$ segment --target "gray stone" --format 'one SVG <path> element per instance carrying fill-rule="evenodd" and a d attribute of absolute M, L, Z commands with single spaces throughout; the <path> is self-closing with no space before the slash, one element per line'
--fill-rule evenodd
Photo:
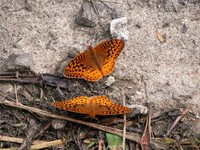
<path fill-rule="evenodd" d="M 133 109 L 134 114 L 147 114 L 148 110 L 148 108 L 147 107 L 142 105 L 132 104 L 133 105 L 128 105 L 126 106 L 132 109 Z"/>
<path fill-rule="evenodd" d="M 67 122 L 67 121 L 62 120 L 58 119 L 54 119 L 51 123 L 52 128 L 56 130 L 63 129 L 65 126 Z"/>
<path fill-rule="evenodd" d="M 124 40 L 128 40 L 129 32 L 127 28 L 127 17 L 123 17 L 121 18 L 115 19 L 111 21 L 110 26 L 110 31 L 113 38 L 124 39 Z"/>
<path fill-rule="evenodd" d="M 14 92 L 14 89 L 12 84 L 8 83 L 0 83 L 0 91 L 2 91 L 4 93 L 9 93 Z"/>
<path fill-rule="evenodd" d="M 115 82 L 115 78 L 113 76 L 109 76 L 106 81 L 106 86 L 109 86 Z"/>
<path fill-rule="evenodd" d="M 122 101 L 121 97 L 122 99 L 121 95 L 121 91 L 118 87 L 114 86 L 112 86 L 112 92 L 106 94 L 111 98 L 112 98 L 112 101 L 115 102 L 122 102 Z"/>
<path fill-rule="evenodd" d="M 92 3 L 88 1 L 87 3 L 87 1 L 83 1 L 83 3 L 78 16 L 76 20 L 76 23 L 79 25 L 87 27 L 95 27 L 96 25 L 96 23 L 94 22 L 98 22 L 98 20 L 97 15 L 96 15 L 92 6 Z"/>
<path fill-rule="evenodd" d="M 16 55 L 13 54 L 9 56 L 7 63 L 7 69 L 10 70 L 22 70 L 31 69 L 33 66 L 33 62 L 32 58 L 30 54 L 26 54 Z"/>

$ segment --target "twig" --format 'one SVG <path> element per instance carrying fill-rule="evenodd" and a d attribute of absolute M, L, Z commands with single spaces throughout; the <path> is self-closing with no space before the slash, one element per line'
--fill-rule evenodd
<path fill-rule="evenodd" d="M 43 90 L 42 89 L 41 87 L 40 90 L 40 100 L 43 98 L 44 94 Z"/>
<path fill-rule="evenodd" d="M 125 150 L 125 146 L 126 138 L 125 139 L 126 135 L 126 114 L 124 114 L 124 121 L 123 134 L 123 140 L 122 147 L 123 145 L 123 150 Z M 124 91 L 122 88 L 122 94 L 123 104 L 125 107 L 125 98 Z"/>
<path fill-rule="evenodd" d="M 12 82 L 29 83 L 44 85 L 47 85 L 57 87 L 64 88 L 68 88 L 68 85 L 69 79 L 65 78 L 66 77 L 61 77 L 50 74 L 46 74 L 32 75 L 20 75 L 19 73 L 17 74 L 9 73 L 5 74 L 7 73 L 3 74 L 0 74 L 0 81 L 9 82 L 13 81 Z"/>
<path fill-rule="evenodd" d="M 146 122 L 145 128 L 141 139 L 141 144 L 142 150 L 152 150 L 150 146 L 151 140 L 151 107 L 149 103 L 148 108 L 148 110 Z"/>
<path fill-rule="evenodd" d="M 178 116 L 168 131 L 166 135 L 166 137 L 167 137 L 176 125 L 189 111 L 192 107 L 193 106 L 190 106 L 184 110 L 180 116 Z"/>
<path fill-rule="evenodd" d="M 53 118 L 66 120 L 72 122 L 77 123 L 88 126 L 101 130 L 107 132 L 114 134 L 115 134 L 122 137 L 123 136 L 123 132 L 122 130 L 109 127 L 92 123 L 79 120 L 68 117 L 57 115 L 51 113 L 43 110 L 32 107 L 26 106 L 20 103 L 17 103 L 6 100 L 0 100 L 0 104 L 9 106 L 26 110 L 32 112 L 37 113 L 39 115 Z M 126 138 L 132 141 L 139 143 L 140 141 L 141 136 L 139 134 L 135 133 L 126 132 Z"/>
<path fill-rule="evenodd" d="M 62 140 L 55 140 L 53 141 L 42 143 L 36 145 L 32 145 L 31 144 L 30 149 L 41 149 L 54 146 L 60 145 L 64 144 Z"/>
<path fill-rule="evenodd" d="M 90 1 L 94 10 L 94 11 L 96 14 L 99 20 L 99 14 L 98 10 L 95 5 L 93 0 Z"/>
<path fill-rule="evenodd" d="M 0 135 L 0 141 L 11 142 L 16 143 L 20 143 L 18 144 L 23 143 L 24 139 L 22 138 L 11 137 L 2 135 Z M 35 145 L 35 144 L 44 143 L 48 141 L 39 140 L 35 140 L 31 143 Z"/>
<path fill-rule="evenodd" d="M 30 149 L 39 149 L 46 148 L 59 145 L 63 145 L 64 143 L 62 140 L 58 139 L 59 140 L 47 141 L 35 140 L 31 143 L 34 144 L 30 146 Z M 20 144 L 24 142 L 24 139 L 22 138 L 17 138 L 13 137 L 5 136 L 0 135 L 0 141 L 12 142 L 19 143 L 20 143 Z"/>
<path fill-rule="evenodd" d="M 15 95 L 16 103 L 18 103 L 18 97 L 16 85 L 14 82 L 14 87 Z"/>
<path fill-rule="evenodd" d="M 23 143 L 23 139 L 21 138 L 10 137 L 6 136 L 0 135 L 0 140 L 3 141 L 13 142 L 18 143 Z"/>
<path fill-rule="evenodd" d="M 110 3 L 118 4 L 122 4 L 124 3 L 114 2 L 116 1 L 110 2 L 112 1 L 107 1 L 103 0 L 105 1 L 101 1 L 104 5 L 108 5 L 106 4 L 105 3 L 105 2 Z M 108 7 L 110 6 L 106 6 Z"/>

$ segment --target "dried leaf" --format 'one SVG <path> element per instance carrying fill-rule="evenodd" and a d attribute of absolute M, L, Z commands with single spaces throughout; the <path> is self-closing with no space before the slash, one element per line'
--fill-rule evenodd
<path fill-rule="evenodd" d="M 157 37 L 162 44 L 165 40 L 162 35 L 158 30 L 156 34 L 157 36 Z"/>

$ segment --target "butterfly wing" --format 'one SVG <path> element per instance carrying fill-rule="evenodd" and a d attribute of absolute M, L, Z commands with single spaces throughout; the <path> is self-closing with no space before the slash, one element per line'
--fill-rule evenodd
<path fill-rule="evenodd" d="M 64 71 L 64 76 L 68 78 L 81 78 L 90 81 L 96 81 L 103 77 L 102 76 L 101 72 L 99 71 L 92 58 L 88 50 L 86 50 L 77 56 L 72 60 L 69 63 L 65 68 Z"/>
<path fill-rule="evenodd" d="M 87 71 L 87 73 L 85 75 L 84 79 L 88 81 L 94 82 L 99 80 L 103 77 L 101 72 L 100 71 L 97 67 L 93 68 L 94 67 L 90 67 Z"/>
<path fill-rule="evenodd" d="M 52 105 L 58 108 L 72 112 L 84 114 L 90 114 L 91 109 L 90 104 L 90 98 L 86 96 L 82 96 L 74 98 L 73 98 L 69 100 L 58 102 L 52 103 Z"/>
<path fill-rule="evenodd" d="M 124 45 L 124 41 L 119 39 L 111 39 L 113 40 L 109 40 L 102 42 L 99 44 L 94 48 L 96 53 L 97 58 L 100 66 L 101 66 L 102 70 L 104 76 L 110 74 L 112 71 L 114 67 L 115 63 L 116 60 L 123 49 L 125 44 Z"/>
<path fill-rule="evenodd" d="M 81 53 L 69 62 L 69 64 L 65 67 L 64 72 L 64 76 L 68 78 L 84 78 L 84 75 L 86 71 L 86 61 L 88 58 L 89 52 L 87 51 L 83 51 L 85 52 Z"/>
<path fill-rule="evenodd" d="M 130 112 L 131 110 L 130 108 L 124 107 L 124 106 L 113 103 L 110 99 L 105 96 L 96 96 L 92 98 L 92 110 L 94 110 L 95 115 L 111 115 L 124 114 Z"/>

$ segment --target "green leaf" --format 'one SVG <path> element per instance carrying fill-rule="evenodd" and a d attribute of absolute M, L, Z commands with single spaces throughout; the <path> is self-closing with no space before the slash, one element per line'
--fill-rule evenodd
<path fill-rule="evenodd" d="M 113 149 L 115 149 L 122 146 L 122 139 L 123 141 L 122 137 L 120 137 L 116 135 L 110 133 L 106 133 L 106 137 L 108 144 L 108 148 Z"/>
<path fill-rule="evenodd" d="M 163 138 L 163 142 L 169 144 L 174 144 L 175 142 L 173 139 L 169 138 Z"/>

